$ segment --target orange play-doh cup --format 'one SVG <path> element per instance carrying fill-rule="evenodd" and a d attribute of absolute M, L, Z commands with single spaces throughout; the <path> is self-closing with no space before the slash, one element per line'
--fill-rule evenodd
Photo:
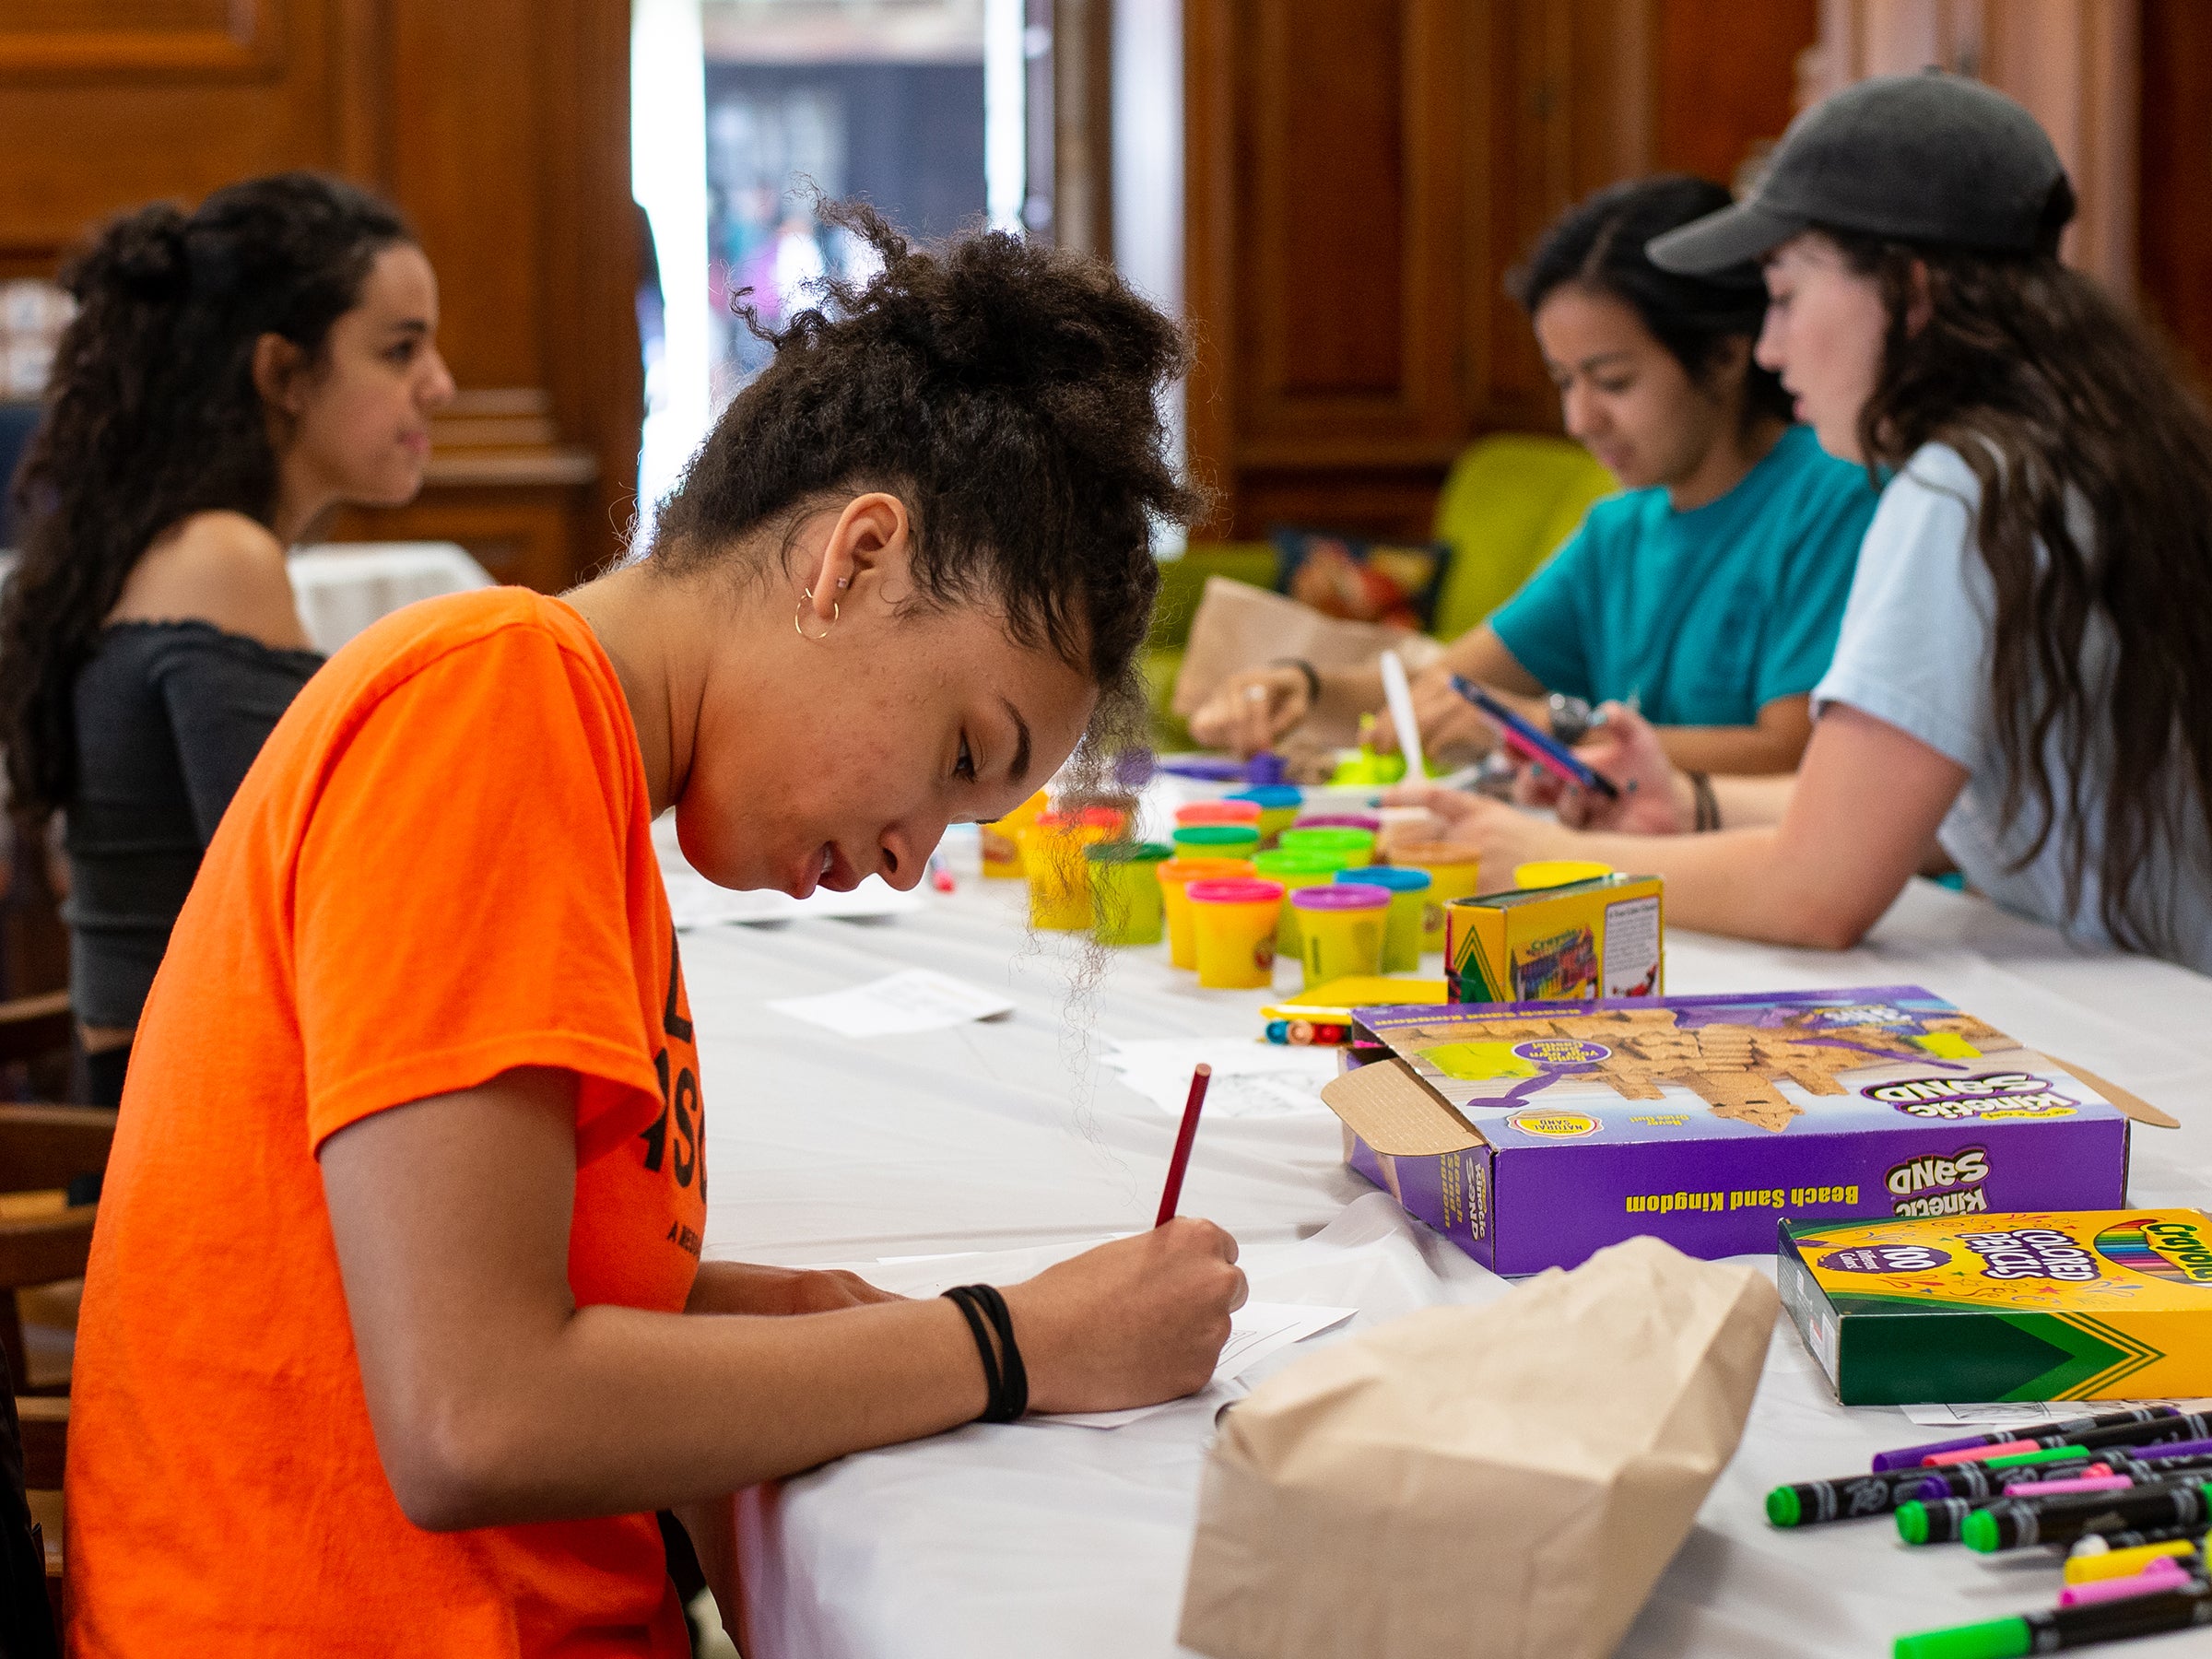
<path fill-rule="evenodd" d="M 1201 879 L 1247 877 L 1253 875 L 1253 863 L 1241 858 L 1176 857 L 1155 865 L 1161 893 L 1172 966 L 1194 970 L 1197 964 L 1189 903 L 1184 889 L 1189 882 Z"/>

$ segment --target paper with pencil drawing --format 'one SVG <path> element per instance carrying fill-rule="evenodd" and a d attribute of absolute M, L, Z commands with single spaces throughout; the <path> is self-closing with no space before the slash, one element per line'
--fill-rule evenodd
<path fill-rule="evenodd" d="M 1338 1073 L 1336 1049 L 1300 1047 L 1228 1038 L 1166 1038 L 1117 1041 L 1102 1060 L 1123 1084 L 1171 1114 L 1181 1116 L 1194 1067 L 1202 1061 L 1214 1070 L 1206 1104 L 1206 1114 L 1214 1118 L 1275 1116 L 1301 1112 L 1327 1112 L 1319 1089 Z"/>
<path fill-rule="evenodd" d="M 1289 1304 L 1250 1302 L 1231 1315 L 1232 1328 L 1207 1387 L 1194 1397 L 1224 1404 L 1242 1392 L 1230 1386 L 1243 1372 L 1286 1347 L 1349 1320 L 1357 1310 Z M 1030 1420 L 1104 1429 L 1118 1428 L 1182 1403 L 1171 1401 L 1150 1406 L 1112 1411 L 1037 1416 Z"/>

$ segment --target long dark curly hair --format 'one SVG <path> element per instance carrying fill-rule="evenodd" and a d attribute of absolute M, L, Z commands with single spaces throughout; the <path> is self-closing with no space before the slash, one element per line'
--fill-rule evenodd
<path fill-rule="evenodd" d="M 312 172 L 290 172 L 239 182 L 211 194 L 190 215 L 167 203 L 145 206 L 112 221 L 61 273 L 79 309 L 61 338 L 41 421 L 14 482 L 22 550 L 0 604 L 0 729 L 14 810 L 35 825 L 68 803 L 76 780 L 72 687 L 134 565 L 160 533 L 195 512 L 230 509 L 268 524 L 276 500 L 277 459 L 252 366 L 260 335 L 278 334 L 315 359 L 335 321 L 354 306 L 377 253 L 413 237 L 395 209 L 346 182 Z"/>
<path fill-rule="evenodd" d="M 799 312 L 780 333 L 743 312 L 755 333 L 777 348 L 767 368 L 735 397 L 657 516 L 653 561 L 677 573 L 724 557 L 733 543 L 839 489 L 889 488 L 906 501 L 914 524 L 913 574 L 923 603 L 991 602 L 1004 606 L 1012 636 L 1030 646 L 1044 645 L 1100 686 L 1102 716 L 1127 716 L 1133 698 L 1132 663 L 1146 634 L 1159 578 L 1148 538 L 1154 521 L 1189 519 L 1200 504 L 1169 463 L 1157 394 L 1186 364 L 1186 346 L 1177 327 L 1100 262 L 995 231 L 961 238 L 935 253 L 914 249 L 866 206 L 843 205 L 821 213 L 873 246 L 884 268 L 866 284 L 828 283 L 820 307 Z"/>
<path fill-rule="evenodd" d="M 2077 913 L 2093 864 L 2103 926 L 2122 945 L 2174 957 L 2183 947 L 2141 877 L 2154 850 L 2173 856 L 2185 879 L 2212 880 L 2199 851 L 2212 842 L 2212 418 L 2177 380 L 2153 339 L 2097 283 L 2046 253 L 2014 257 L 1909 246 L 1830 230 L 1851 267 L 1879 284 L 1890 321 L 1878 382 L 1859 419 L 1859 437 L 1870 468 L 1900 465 L 1924 442 L 1952 446 L 1980 482 L 1973 537 L 1994 586 L 1991 702 L 2006 779 L 2003 821 L 2031 831 L 2015 867 L 2024 867 L 2058 838 L 2069 912 Z M 2093 846 L 2086 830 L 2101 811 L 2102 839 Z"/>

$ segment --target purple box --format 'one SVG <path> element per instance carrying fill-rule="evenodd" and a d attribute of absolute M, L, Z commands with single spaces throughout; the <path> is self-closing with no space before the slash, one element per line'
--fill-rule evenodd
<path fill-rule="evenodd" d="M 1509 1276 L 1576 1265 L 1603 1246 L 1647 1232 L 1700 1258 L 1771 1251 L 1777 1220 L 2124 1207 L 2130 1116 L 2163 1120 L 2153 1108 L 2050 1059 L 1916 986 L 1744 995 L 1360 1008 L 1345 1071 L 1323 1093 L 1347 1126 L 1347 1162 L 1484 1265 Z"/>

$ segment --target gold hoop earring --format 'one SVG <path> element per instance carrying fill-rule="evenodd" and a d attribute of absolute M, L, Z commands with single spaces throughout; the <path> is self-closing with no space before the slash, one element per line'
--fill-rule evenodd
<path fill-rule="evenodd" d="M 803 626 L 803 618 L 808 606 L 813 603 L 814 597 L 810 586 L 803 589 L 804 598 L 794 612 L 794 624 L 795 632 L 803 639 L 812 642 L 821 642 L 829 637 L 830 629 L 840 617 L 841 606 L 833 600 L 831 623 L 820 636 L 811 636 L 805 633 Z"/>

